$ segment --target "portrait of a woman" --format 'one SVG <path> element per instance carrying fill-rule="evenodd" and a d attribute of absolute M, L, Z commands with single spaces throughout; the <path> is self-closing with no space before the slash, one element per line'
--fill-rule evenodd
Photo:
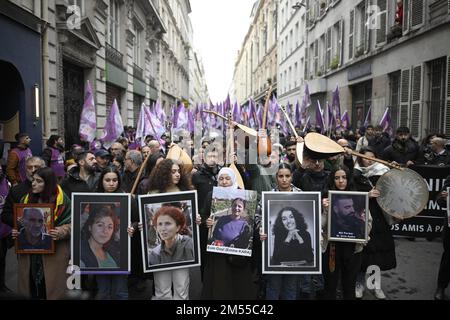
<path fill-rule="evenodd" d="M 218 220 L 213 232 L 213 244 L 217 245 L 219 242 L 221 247 L 222 246 L 240 248 L 248 248 L 250 237 L 250 227 L 245 217 L 247 214 L 247 202 L 240 198 L 235 198 L 231 205 L 231 215 L 221 216 Z"/>
<path fill-rule="evenodd" d="M 105 205 L 99 206 L 91 205 L 91 211 L 87 220 L 82 230 L 81 247 L 81 267 L 90 268 L 116 268 L 119 266 L 120 258 L 119 244 L 114 239 L 114 234 L 119 230 L 119 220 L 112 206 L 110 205 Z"/>
<path fill-rule="evenodd" d="M 274 247 L 271 262 L 272 265 L 281 265 L 285 264 L 289 265 L 296 264 L 307 265 L 313 262 L 314 258 L 310 232 L 307 231 L 307 225 L 303 216 L 298 210 L 292 207 L 283 207 L 278 213 L 273 227 L 274 243 Z"/>

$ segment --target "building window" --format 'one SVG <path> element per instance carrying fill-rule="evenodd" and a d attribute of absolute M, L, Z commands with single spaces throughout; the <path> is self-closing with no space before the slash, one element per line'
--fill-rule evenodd
<path fill-rule="evenodd" d="M 299 23 L 297 22 L 295 26 L 295 47 L 297 48 L 299 45 L 299 37 L 300 39 L 299 30 Z"/>
<path fill-rule="evenodd" d="M 299 79 L 298 70 L 298 65 L 297 61 L 294 65 L 294 88 L 296 88 L 298 83 L 297 82 L 298 77 Z"/>
<path fill-rule="evenodd" d="M 80 9 L 79 13 L 80 13 L 82 17 L 86 15 L 85 9 L 86 10 L 85 0 L 70 0 L 71 5 L 79 6 L 77 7 Z"/>
<path fill-rule="evenodd" d="M 109 25 L 109 29 L 108 34 L 109 32 L 108 40 L 110 45 L 115 48 L 119 49 L 120 42 L 119 44 L 120 34 L 120 6 L 117 0 L 111 0 L 110 3 Z"/>
<path fill-rule="evenodd" d="M 142 62 L 141 58 L 142 54 L 141 55 L 142 49 L 142 28 L 134 22 L 133 27 L 135 35 L 133 46 L 134 52 L 134 62 L 137 66 L 141 66 L 141 62 Z"/>
<path fill-rule="evenodd" d="M 390 109 L 391 117 L 391 126 L 394 133 L 398 126 L 399 117 L 400 103 L 400 71 L 396 72 L 389 75 L 390 95 L 390 101 L 391 111 Z"/>
<path fill-rule="evenodd" d="M 428 81 L 429 85 L 428 94 L 429 99 L 427 100 L 429 124 L 428 122 L 429 133 L 440 133 L 444 132 L 445 116 L 445 105 L 446 63 L 445 57 L 428 62 L 429 77 Z"/>

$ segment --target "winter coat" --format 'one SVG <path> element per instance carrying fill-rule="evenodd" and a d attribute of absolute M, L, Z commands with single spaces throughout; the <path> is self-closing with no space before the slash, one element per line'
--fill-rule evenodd
<path fill-rule="evenodd" d="M 371 265 L 378 265 L 382 271 L 393 269 L 396 267 L 395 245 L 390 226 L 384 215 L 383 211 L 378 204 L 376 198 L 371 198 L 369 201 L 369 208 L 372 219 L 372 228 L 369 234 L 370 240 L 364 248 L 362 252 L 363 256 L 362 266 L 362 270 L 366 270 L 367 267 Z M 355 169 L 354 172 L 354 187 L 356 191 L 368 192 L 372 189 L 372 185 L 375 186 L 380 176 L 372 176 L 369 178 L 364 177 L 360 171 Z"/>
<path fill-rule="evenodd" d="M 87 193 L 91 192 L 95 192 L 97 187 L 100 176 L 99 172 L 89 176 L 87 182 L 80 178 L 80 169 L 77 165 L 77 167 L 71 169 L 68 174 L 68 177 L 63 180 L 61 184 L 62 188 L 70 199 L 73 192 L 83 192 Z"/>
<path fill-rule="evenodd" d="M 409 139 L 404 146 L 398 140 L 394 140 L 392 144 L 384 150 L 381 156 L 382 159 L 389 161 L 394 161 L 401 165 L 405 165 L 409 161 L 416 162 L 419 156 L 419 146 L 415 140 Z"/>
<path fill-rule="evenodd" d="M 55 227 L 59 232 L 58 238 L 55 242 L 55 254 L 42 255 L 45 282 L 46 292 L 46 296 L 48 300 L 59 300 L 65 298 L 67 287 L 67 270 L 69 263 L 71 251 L 70 243 L 71 229 L 70 215 L 71 205 L 70 200 L 66 194 L 59 189 L 61 192 L 56 201 L 56 207 L 55 212 L 60 212 L 61 216 L 68 217 L 61 225 Z M 18 293 L 25 298 L 31 298 L 30 287 L 30 276 L 31 258 L 29 254 L 18 254 Z M 24 196 L 21 203 L 28 203 Z M 58 225 L 58 218 L 54 224 Z"/>

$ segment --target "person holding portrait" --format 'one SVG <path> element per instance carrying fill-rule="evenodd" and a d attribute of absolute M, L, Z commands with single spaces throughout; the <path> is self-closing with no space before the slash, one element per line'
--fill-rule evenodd
<path fill-rule="evenodd" d="M 55 208 L 53 216 L 53 229 L 48 231 L 55 243 L 55 253 L 47 255 L 33 254 L 18 254 L 18 293 L 25 298 L 57 300 L 62 299 L 66 296 L 67 284 L 67 268 L 69 264 L 70 252 L 71 216 L 71 209 L 70 200 L 57 183 L 57 178 L 54 172 L 51 168 L 44 167 L 39 169 L 33 173 L 31 191 L 22 198 L 21 203 L 27 204 L 36 203 L 54 204 Z M 12 229 L 12 237 L 16 240 L 20 233 L 17 229 Z"/>

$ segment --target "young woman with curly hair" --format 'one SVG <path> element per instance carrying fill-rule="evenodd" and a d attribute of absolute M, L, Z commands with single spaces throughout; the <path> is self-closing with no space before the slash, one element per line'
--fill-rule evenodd
<path fill-rule="evenodd" d="M 155 167 L 150 176 L 150 181 L 148 185 L 148 193 L 165 193 L 183 191 L 187 191 L 192 189 L 192 187 L 189 175 L 183 170 L 183 166 L 171 159 L 164 159 Z"/>

